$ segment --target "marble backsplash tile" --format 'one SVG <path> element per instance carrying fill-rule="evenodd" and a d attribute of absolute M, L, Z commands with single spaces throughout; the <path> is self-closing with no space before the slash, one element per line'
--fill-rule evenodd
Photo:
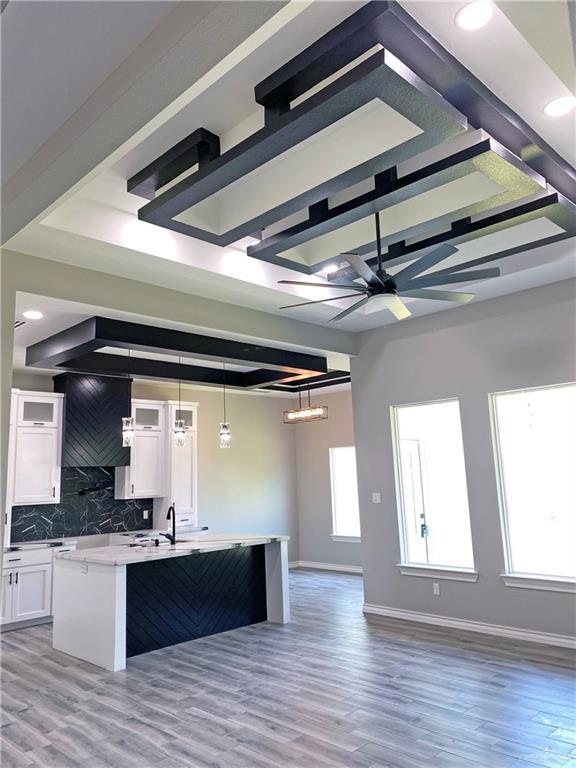
<path fill-rule="evenodd" d="M 61 486 L 61 502 L 57 504 L 14 506 L 12 510 L 11 542 L 19 542 L 97 534 L 148 529 L 152 527 L 152 513 L 146 521 L 143 516 L 144 511 L 153 509 L 153 499 L 118 500 L 114 499 L 114 467 L 71 467 L 62 469 Z"/>

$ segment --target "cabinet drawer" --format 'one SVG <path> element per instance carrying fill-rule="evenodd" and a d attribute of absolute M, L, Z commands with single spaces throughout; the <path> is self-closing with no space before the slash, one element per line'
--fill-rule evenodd
<path fill-rule="evenodd" d="M 4 568 L 16 568 L 39 564 L 50 564 L 52 561 L 53 548 L 43 547 L 36 549 L 30 549 L 4 553 L 4 557 L 3 564 Z"/>

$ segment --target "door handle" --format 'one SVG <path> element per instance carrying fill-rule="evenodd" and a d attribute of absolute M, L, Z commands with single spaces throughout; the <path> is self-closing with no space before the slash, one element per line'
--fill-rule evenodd
<path fill-rule="evenodd" d="M 18 582 L 18 573 L 16 570 L 15 577 L 15 583 L 17 586 Z"/>
<path fill-rule="evenodd" d="M 10 572 L 9 577 L 9 585 L 12 585 L 13 574 L 14 573 Z"/>

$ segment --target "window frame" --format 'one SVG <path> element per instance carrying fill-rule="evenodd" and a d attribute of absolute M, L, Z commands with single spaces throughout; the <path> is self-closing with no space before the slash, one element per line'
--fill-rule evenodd
<path fill-rule="evenodd" d="M 558 389 L 570 386 L 576 386 L 576 382 L 569 381 L 555 384 L 504 390 L 489 393 L 488 398 L 493 459 L 495 473 L 504 561 L 504 571 L 501 575 L 501 579 L 507 587 L 576 593 L 576 579 L 547 574 L 531 573 L 513 570 L 513 563 L 510 530 L 508 523 L 508 514 L 504 481 L 504 477 L 496 400 L 498 396 L 531 392 L 539 390 L 545 390 Z"/>
<path fill-rule="evenodd" d="M 457 395 L 443 398 L 394 404 L 389 406 L 391 430 L 397 513 L 399 536 L 400 562 L 395 565 L 400 573 L 406 576 L 428 578 L 432 577 L 445 580 L 450 580 L 473 583 L 477 582 L 479 575 L 475 564 L 474 543 L 472 533 L 472 524 L 468 494 L 468 483 L 466 477 L 466 488 L 472 552 L 472 567 L 459 566 L 455 567 L 450 566 L 411 562 L 408 558 L 407 539 L 404 500 L 402 485 L 400 439 L 397 414 L 400 408 L 440 404 L 454 401 L 458 406 L 464 463 L 465 457 L 463 433 L 460 415 L 460 401 Z"/>
<path fill-rule="evenodd" d="M 330 480 L 331 502 L 331 520 L 332 520 L 330 536 L 333 542 L 352 543 L 361 543 L 361 536 L 356 536 L 348 534 L 339 533 L 336 531 L 335 496 L 335 490 L 332 455 L 333 457 L 333 451 L 343 448 L 350 448 L 354 449 L 354 456 L 356 460 L 356 448 L 353 443 L 352 445 L 338 445 L 329 447 L 329 468 Z M 360 514 L 359 491 L 357 486 L 358 506 L 358 514 L 360 519 Z"/>

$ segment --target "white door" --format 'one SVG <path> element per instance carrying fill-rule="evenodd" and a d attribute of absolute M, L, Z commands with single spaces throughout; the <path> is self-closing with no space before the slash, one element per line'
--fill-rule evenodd
<path fill-rule="evenodd" d="M 12 621 L 22 621 L 51 615 L 51 588 L 52 564 L 25 566 L 14 571 L 12 617 Z"/>
<path fill-rule="evenodd" d="M 196 496 L 196 432 L 193 428 L 196 422 L 195 415 L 195 409 L 182 405 L 180 410 L 175 404 L 171 408 L 171 423 L 176 419 L 183 419 L 186 432 L 185 446 L 176 446 L 173 440 L 170 441 L 170 480 L 171 484 L 170 497 L 167 501 L 175 504 L 177 524 L 184 526 L 197 525 Z"/>
<path fill-rule="evenodd" d="M 163 432 L 135 430 L 134 444 L 131 450 L 131 496 L 138 498 L 159 497 L 164 495 L 164 436 Z"/>
<path fill-rule="evenodd" d="M 14 504 L 28 505 L 35 504 L 58 503 L 60 499 L 60 475 L 58 441 L 60 433 L 58 429 L 35 427 L 18 427 L 16 441 L 13 495 Z"/>
<path fill-rule="evenodd" d="M 0 601 L 0 625 L 8 623 L 12 620 L 12 604 L 13 590 L 14 570 L 4 570 L 2 574 Z"/>

